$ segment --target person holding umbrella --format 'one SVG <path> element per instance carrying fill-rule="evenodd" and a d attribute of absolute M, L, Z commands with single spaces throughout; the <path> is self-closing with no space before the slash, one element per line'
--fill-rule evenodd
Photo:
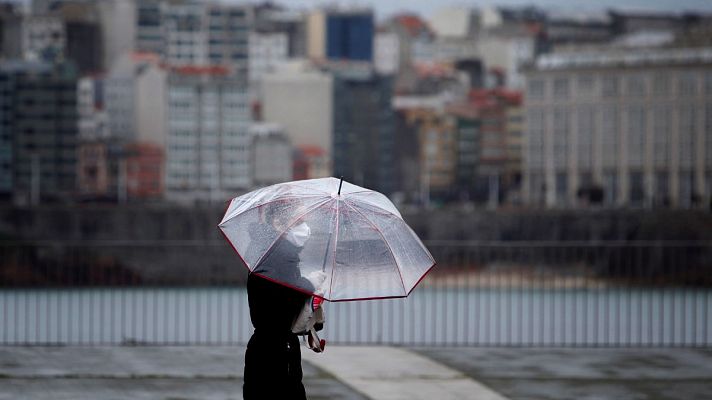
<path fill-rule="evenodd" d="M 346 301 L 406 297 L 435 265 L 433 257 L 387 197 L 380 193 L 333 178 L 319 178 L 272 185 L 232 199 L 218 227 L 249 271 L 248 293 L 251 316 L 255 330 L 246 353 L 245 398 L 304 398 L 304 388 L 301 382 L 300 354 L 294 332 L 302 332 L 295 320 L 302 320 L 300 310 L 315 310 L 310 300 Z M 323 350 L 323 343 L 316 336 L 315 329 L 306 329 L 310 334 L 309 346 L 318 352 Z M 266 391 L 282 391 L 272 396 Z"/>
<path fill-rule="evenodd" d="M 302 381 L 301 355 L 297 335 L 292 329 L 293 324 L 302 311 L 306 302 L 310 301 L 311 296 L 302 291 L 280 284 L 261 276 L 250 274 L 247 281 L 248 303 L 254 332 L 247 346 L 245 357 L 243 396 L 245 400 L 270 398 L 289 399 L 307 399 Z M 275 236 L 278 232 L 286 232 L 284 240 L 275 243 L 272 250 L 264 256 L 263 265 L 269 268 L 277 268 L 293 282 L 299 282 L 300 286 L 312 292 L 316 289 L 314 283 L 301 276 L 298 266 L 299 262 L 299 254 L 310 235 L 309 227 L 304 223 L 288 228 L 288 216 L 282 213 L 267 210 L 267 229 L 273 228 Z M 261 227 L 253 225 L 250 232 L 259 232 Z M 316 330 L 322 329 L 323 325 L 316 324 Z"/>

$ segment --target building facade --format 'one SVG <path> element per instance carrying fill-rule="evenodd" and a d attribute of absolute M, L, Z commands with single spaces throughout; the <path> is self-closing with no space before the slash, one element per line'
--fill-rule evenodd
<path fill-rule="evenodd" d="M 183 67 L 172 69 L 169 74 L 167 88 L 167 130 L 165 196 L 167 200 L 185 204 L 191 204 L 199 201 L 212 202 L 222 201 L 248 189 L 251 185 L 250 150 L 250 139 L 248 135 L 250 112 L 246 85 L 239 79 L 231 77 L 227 69 L 219 67 Z"/>
<path fill-rule="evenodd" d="M 251 96 L 254 98 L 259 98 L 261 91 L 261 82 L 264 74 L 274 72 L 278 66 L 286 61 L 289 55 L 289 38 L 287 34 L 282 32 L 258 32 L 249 33 L 249 44 L 248 73 L 250 85 Z"/>
<path fill-rule="evenodd" d="M 137 141 L 148 142 L 163 146 L 166 142 L 166 90 L 167 72 L 160 62 L 159 56 L 151 53 L 125 53 L 115 64 L 103 81 L 104 93 L 104 103 L 108 118 L 108 130 L 111 137 L 121 139 L 127 142 Z"/>
<path fill-rule="evenodd" d="M 289 62 L 281 65 L 272 72 L 265 74 L 262 84 L 262 110 L 264 122 L 277 123 L 284 127 L 286 133 L 294 146 L 314 146 L 322 148 L 326 152 L 328 176 L 331 176 L 332 148 L 333 105 L 334 81 L 331 75 L 302 60 Z"/>
<path fill-rule="evenodd" d="M 336 60 L 373 61 L 374 19 L 373 11 L 369 9 L 341 9 L 335 8 L 315 11 L 307 17 L 307 53 L 309 57 L 318 60 Z"/>
<path fill-rule="evenodd" d="M 43 200 L 67 200 L 74 194 L 76 187 L 76 159 L 78 132 L 77 121 L 77 70 L 70 64 L 56 64 L 17 61 L 7 62 L 0 67 L 0 85 L 2 92 L 0 98 L 4 106 L 0 111 L 0 189 L 20 204 L 36 204 Z"/>
<path fill-rule="evenodd" d="M 376 74 L 370 66 L 336 66 L 331 70 L 334 74 L 333 109 L 333 138 L 332 149 L 334 174 L 358 185 L 387 194 L 392 193 L 395 187 L 394 167 L 395 133 L 396 123 L 395 114 L 391 106 L 391 99 L 393 87 L 393 78 Z"/>
<path fill-rule="evenodd" d="M 136 50 L 159 54 L 164 61 L 172 65 L 197 65 L 201 66 L 216 65 L 230 66 L 236 76 L 246 79 L 248 52 L 248 37 L 252 17 L 251 8 L 245 5 L 234 5 L 188 1 L 171 2 L 164 0 L 138 1 L 136 13 Z"/>
<path fill-rule="evenodd" d="M 688 207 L 709 202 L 712 181 L 712 48 L 678 49 L 671 48 L 642 51 L 553 54 L 541 57 L 526 73 L 527 85 L 525 108 L 526 121 L 524 163 L 524 197 L 530 203 L 540 203 L 552 207 L 572 206 L 579 202 L 577 195 L 591 187 L 600 187 L 603 191 L 603 201 L 605 205 L 645 207 L 660 206 Z"/>

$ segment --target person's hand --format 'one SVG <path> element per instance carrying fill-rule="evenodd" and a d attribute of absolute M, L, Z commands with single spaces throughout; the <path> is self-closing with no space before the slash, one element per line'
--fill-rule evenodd
<path fill-rule="evenodd" d="M 324 284 L 326 280 L 327 276 L 323 271 L 317 270 L 318 271 L 313 271 L 309 273 L 306 277 L 313 286 L 315 294 L 320 295 L 324 292 Z"/>

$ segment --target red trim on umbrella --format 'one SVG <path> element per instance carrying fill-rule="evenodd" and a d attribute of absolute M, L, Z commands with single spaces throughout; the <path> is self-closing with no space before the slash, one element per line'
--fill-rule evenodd
<path fill-rule="evenodd" d="M 438 263 L 435 263 L 430 267 L 428 269 L 420 278 L 410 290 L 406 296 L 410 294 L 412 291 L 428 274 L 437 264 Z"/>
<path fill-rule="evenodd" d="M 218 226 L 218 228 L 220 232 L 238 256 L 250 273 L 252 272 L 248 264 L 241 255 L 239 251 L 238 251 L 225 233 L 222 229 L 222 228 Z"/>

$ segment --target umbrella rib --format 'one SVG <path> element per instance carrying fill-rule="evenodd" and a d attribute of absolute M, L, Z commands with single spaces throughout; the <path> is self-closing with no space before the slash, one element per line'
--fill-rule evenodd
<path fill-rule="evenodd" d="M 303 195 L 301 196 L 284 196 L 272 199 L 263 203 L 258 204 L 250 207 L 239 213 L 232 216 L 228 219 L 222 222 L 221 224 L 225 224 L 236 217 L 254 209 L 282 200 L 294 199 L 314 197 L 323 197 L 323 195 Z"/>
<path fill-rule="evenodd" d="M 368 217 L 355 207 L 345 200 L 346 205 L 361 215 L 378 233 L 388 248 L 392 258 L 395 263 L 397 271 L 398 269 L 400 279 L 404 290 L 404 294 L 408 294 L 408 290 L 405 287 L 404 281 L 401 269 L 399 264 L 395 256 L 392 248 L 380 230 Z"/>
<path fill-rule="evenodd" d="M 357 196 L 359 201 L 368 204 L 382 211 L 373 211 L 384 214 L 393 215 L 402 219 L 402 216 L 382 207 L 366 198 L 361 197 Z M 364 193 L 368 191 L 361 191 L 359 192 L 349 193 L 349 197 L 352 194 Z"/>
<path fill-rule="evenodd" d="M 254 271 L 257 267 L 266 257 L 270 253 L 274 246 L 294 225 L 300 220 L 310 213 L 324 204 L 331 200 L 331 197 L 320 202 L 315 204 L 310 208 L 289 224 L 275 239 L 265 251 L 262 255 L 254 264 L 252 271 Z"/>
<path fill-rule="evenodd" d="M 335 226 L 334 249 L 334 254 L 332 262 L 332 267 L 330 279 L 329 290 L 329 298 L 332 299 L 333 284 L 336 268 L 335 270 L 336 260 L 337 248 L 338 244 L 339 222 L 339 211 L 340 201 L 338 197 L 336 199 L 336 217 Z"/>

